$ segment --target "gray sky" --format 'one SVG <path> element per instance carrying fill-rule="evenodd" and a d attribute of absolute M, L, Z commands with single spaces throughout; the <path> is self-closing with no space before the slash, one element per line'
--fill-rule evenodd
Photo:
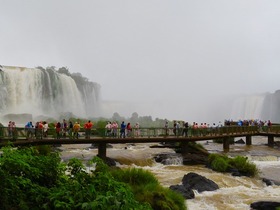
<path fill-rule="evenodd" d="M 100 84 L 103 101 L 110 101 L 129 102 L 126 111 L 118 108 L 119 106 L 106 106 L 111 116 L 114 111 L 130 116 L 134 110 L 141 115 L 152 115 L 153 117 L 188 120 L 213 120 L 214 116 L 228 117 L 220 113 L 223 106 L 227 106 L 225 101 L 233 95 L 272 92 L 279 89 L 280 69 L 280 0 L 184 0 L 180 1 L 160 0 L 110 0 L 106 1 L 86 0 L 25 0 L 0 0 L 0 64 L 6 65 L 32 67 L 39 66 L 69 67 L 70 72 L 80 72 L 90 80 Z"/>

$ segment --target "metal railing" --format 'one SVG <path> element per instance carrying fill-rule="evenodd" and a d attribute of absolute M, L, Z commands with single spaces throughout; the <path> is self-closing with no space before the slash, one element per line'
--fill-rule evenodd
<path fill-rule="evenodd" d="M 280 125 L 268 127 L 268 126 L 259 127 L 257 126 L 227 126 L 211 128 L 199 128 L 195 129 L 191 127 L 187 129 L 183 128 L 176 129 L 170 128 L 146 128 L 132 129 L 131 131 L 125 130 L 124 136 L 121 129 L 112 130 L 108 130 L 104 128 L 94 128 L 90 130 L 90 138 L 98 137 L 102 137 L 104 138 L 108 137 L 112 138 L 130 137 L 134 138 L 149 137 L 167 137 L 171 136 L 182 137 L 193 137 L 212 136 L 216 136 L 240 134 L 254 134 L 262 132 L 267 133 L 280 133 Z M 86 129 L 82 128 L 76 133 L 71 129 L 62 130 L 58 133 L 55 128 L 49 128 L 46 133 L 42 129 L 28 128 L 16 128 L 12 129 L 7 127 L 0 127 L 0 139 L 3 140 L 7 139 L 12 140 L 23 139 L 43 139 L 52 138 L 56 139 L 65 138 L 85 138 Z"/>

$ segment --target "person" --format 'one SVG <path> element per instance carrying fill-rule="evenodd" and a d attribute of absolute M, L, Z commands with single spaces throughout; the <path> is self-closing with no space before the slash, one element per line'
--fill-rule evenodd
<path fill-rule="evenodd" d="M 124 121 L 122 121 L 121 125 L 120 134 L 120 138 L 125 138 L 125 133 L 126 125 Z"/>
<path fill-rule="evenodd" d="M 67 123 L 65 119 L 63 119 L 63 121 L 61 125 L 62 136 L 65 138 L 66 138 L 67 128 Z"/>
<path fill-rule="evenodd" d="M 177 123 L 178 122 L 174 121 L 173 126 L 173 133 L 176 137 L 177 135 Z"/>
<path fill-rule="evenodd" d="M 46 137 L 48 136 L 48 127 L 49 129 L 48 124 L 45 120 L 43 123 L 43 136 Z"/>
<path fill-rule="evenodd" d="M 11 139 L 13 135 L 12 121 L 9 121 L 8 126 L 8 135 Z"/>
<path fill-rule="evenodd" d="M 12 140 L 16 140 L 17 133 L 16 126 L 15 122 L 13 121 L 11 125 L 11 129 L 12 133 L 11 132 L 12 137 L 11 135 L 12 139 Z"/>
<path fill-rule="evenodd" d="M 105 134 L 107 136 L 111 136 L 112 132 L 112 125 L 110 121 L 108 121 L 105 127 L 105 131 L 106 129 Z"/>
<path fill-rule="evenodd" d="M 35 131 L 34 132 L 34 127 L 31 121 L 29 122 L 27 122 L 26 126 L 25 124 L 26 132 L 26 138 L 28 141 L 29 138 L 33 138 L 33 135 Z"/>
<path fill-rule="evenodd" d="M 112 131 L 112 135 L 113 137 L 117 137 L 117 135 L 118 125 L 116 121 L 113 121 L 112 126 L 111 124 Z"/>
<path fill-rule="evenodd" d="M 188 137 L 188 129 L 189 127 L 188 122 L 184 122 L 183 125 L 183 131 L 182 135 L 186 137 Z"/>
<path fill-rule="evenodd" d="M 181 132 L 180 131 L 180 124 L 177 120 L 176 125 L 176 132 L 175 136 L 177 133 L 177 136 L 179 136 Z"/>
<path fill-rule="evenodd" d="M 40 120 L 40 122 L 38 122 L 38 128 L 37 137 L 38 139 L 42 139 L 43 135 L 43 124 Z"/>
<path fill-rule="evenodd" d="M 59 123 L 58 121 L 55 126 L 56 130 L 56 138 L 59 139 L 60 139 L 61 125 L 60 121 Z"/>
<path fill-rule="evenodd" d="M 135 129 L 135 136 L 138 137 L 140 136 L 140 126 L 138 122 L 137 122 L 134 127 Z"/>
<path fill-rule="evenodd" d="M 79 136 L 80 126 L 79 122 L 75 122 L 75 125 L 74 123 L 73 128 L 74 138 L 78 139 Z"/>
<path fill-rule="evenodd" d="M 127 137 L 131 137 L 132 131 L 132 127 L 130 123 L 131 122 L 129 122 L 126 127 L 127 133 Z"/>
<path fill-rule="evenodd" d="M 168 121 L 166 119 L 164 127 L 165 131 L 165 136 L 168 136 L 169 134 L 168 130 L 169 132 Z"/>
<path fill-rule="evenodd" d="M 69 123 L 69 125 L 68 134 L 70 138 L 73 138 L 73 124 L 71 120 Z"/>
<path fill-rule="evenodd" d="M 93 125 L 93 124 L 90 120 L 86 123 L 85 124 L 84 126 L 85 130 L 85 137 L 86 139 L 90 139 L 91 130 Z"/>

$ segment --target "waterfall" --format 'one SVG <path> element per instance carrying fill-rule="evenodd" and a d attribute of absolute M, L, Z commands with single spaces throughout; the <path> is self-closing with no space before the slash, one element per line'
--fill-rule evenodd
<path fill-rule="evenodd" d="M 244 119 L 260 119 L 262 115 L 263 106 L 265 97 L 264 93 L 259 95 L 245 96 L 237 98 L 233 103 L 232 106 L 231 119 L 235 120 Z"/>
<path fill-rule="evenodd" d="M 19 67 L 1 66 L 0 73 L 0 111 L 1 115 L 10 114 L 10 113 L 17 114 L 28 113 L 34 116 L 47 116 L 56 118 L 63 113 L 71 113 L 78 117 L 91 117 L 96 113 L 99 106 L 99 94 L 100 86 L 96 83 L 90 82 L 80 75 L 73 77 L 69 75 L 61 73 L 51 68 L 44 69 L 42 68 L 27 68 Z"/>

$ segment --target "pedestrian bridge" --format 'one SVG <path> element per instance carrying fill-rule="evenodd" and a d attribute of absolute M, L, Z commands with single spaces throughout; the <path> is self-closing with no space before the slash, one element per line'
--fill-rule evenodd
<path fill-rule="evenodd" d="M 106 146 L 109 142 L 111 144 L 134 143 L 152 143 L 161 142 L 172 143 L 179 142 L 183 152 L 188 142 L 191 142 L 220 139 L 223 143 L 223 147 L 224 151 L 229 151 L 230 147 L 230 139 L 237 137 L 245 137 L 246 141 L 246 145 L 252 145 L 252 136 L 266 136 L 268 140 L 266 145 L 273 147 L 274 143 L 274 137 L 280 137 L 280 126 L 265 127 L 249 126 L 225 126 L 217 128 L 204 128 L 198 129 L 178 130 L 177 135 L 173 135 L 172 129 L 154 128 L 141 128 L 140 130 L 134 131 L 124 138 L 119 138 L 119 129 L 117 132 L 117 136 L 106 135 L 105 129 L 92 129 L 90 138 L 85 138 L 83 129 L 79 133 L 79 137 L 75 138 L 67 133 L 64 137 L 57 136 L 54 130 L 50 129 L 47 136 L 43 135 L 42 131 L 38 130 L 34 130 L 34 135 L 30 138 L 26 139 L 26 130 L 23 128 L 19 128 L 13 133 L 9 132 L 6 128 L 0 128 L 0 147 L 9 145 L 14 147 L 23 146 L 49 145 L 72 144 L 94 144 L 98 145 L 98 155 L 105 160 L 106 156 Z"/>

